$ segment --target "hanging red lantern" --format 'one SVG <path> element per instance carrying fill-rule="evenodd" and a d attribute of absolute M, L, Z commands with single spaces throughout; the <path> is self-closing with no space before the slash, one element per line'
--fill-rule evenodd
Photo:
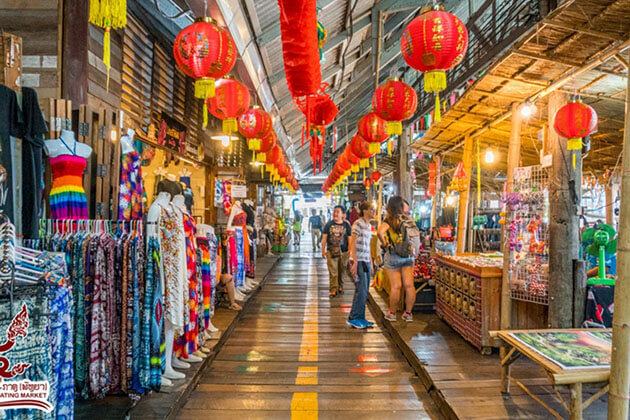
<path fill-rule="evenodd" d="M 372 111 L 361 118 L 358 124 L 358 132 L 369 144 L 369 150 L 372 155 L 376 154 L 380 152 L 380 144 L 388 138 L 387 129 L 387 122 L 376 113 Z"/>
<path fill-rule="evenodd" d="M 390 135 L 402 135 L 402 121 L 411 117 L 416 110 L 417 106 L 417 96 L 415 91 L 405 83 L 395 78 L 387 81 L 376 89 L 372 98 L 372 107 L 377 114 L 388 123 L 386 132 Z"/>
<path fill-rule="evenodd" d="M 267 153 L 271 151 L 274 146 L 276 146 L 277 138 L 275 131 L 271 130 L 266 135 L 262 137 L 261 142 L 256 159 L 257 161 L 265 163 L 267 160 Z"/>
<path fill-rule="evenodd" d="M 324 144 L 325 140 L 323 134 L 320 130 L 320 127 L 314 127 L 314 133 L 312 137 L 309 150 L 310 154 L 313 164 L 313 173 L 315 176 L 317 169 L 317 165 L 319 162 L 319 170 L 321 173 L 322 167 L 323 152 Z"/>
<path fill-rule="evenodd" d="M 401 38 L 401 50 L 403 57 L 409 66 L 424 73 L 424 90 L 431 93 L 436 92 L 436 102 L 434 114 L 434 121 L 438 123 L 441 119 L 439 92 L 446 89 L 446 71 L 452 68 L 461 62 L 466 53 L 468 45 L 468 33 L 466 27 L 460 19 L 454 15 L 445 11 L 443 7 L 439 6 L 433 9 L 429 8 L 423 9 L 423 13 L 411 21 L 405 29 Z"/>
<path fill-rule="evenodd" d="M 378 185 L 379 182 L 382 177 L 382 176 L 381 172 L 377 171 L 373 171 L 371 175 L 371 178 L 374 183 Z"/>
<path fill-rule="evenodd" d="M 360 161 L 361 159 L 353 153 L 351 149 L 348 144 L 344 150 L 343 154 L 346 155 L 346 160 L 350 163 L 351 167 L 351 171 L 354 173 L 358 172 L 359 170 Z"/>
<path fill-rule="evenodd" d="M 372 185 L 373 181 L 369 177 L 365 177 L 363 180 L 363 184 L 366 188 L 368 191 Z"/>
<path fill-rule="evenodd" d="M 232 37 L 228 31 L 218 26 L 215 21 L 207 17 L 203 17 L 195 20 L 196 21 L 179 32 L 175 39 L 173 49 L 175 61 L 182 72 L 195 80 L 195 97 L 205 100 L 215 95 L 215 79 L 223 77 L 232 70 L 236 62 L 237 49 Z M 204 108 L 204 129 L 207 124 L 207 113 Z"/>
<path fill-rule="evenodd" d="M 318 46 L 317 25 L 317 5 L 315 0 L 296 1 L 292 0 L 279 0 L 280 16 L 280 24 L 283 58 L 286 79 L 288 87 L 293 98 L 297 97 L 315 94 L 321 85 L 321 73 Z"/>
<path fill-rule="evenodd" d="M 255 105 L 240 116 L 238 120 L 238 127 L 239 131 L 248 141 L 248 148 L 254 152 L 254 161 L 255 159 L 256 152 L 260 151 L 262 140 L 262 138 L 272 130 L 272 120 L 268 113 L 259 106 Z"/>
<path fill-rule="evenodd" d="M 223 133 L 230 134 L 238 131 L 238 125 L 237 118 L 241 115 L 248 109 L 250 101 L 250 96 L 247 87 L 238 81 L 230 77 L 216 81 L 216 95 L 206 100 L 206 105 L 211 114 L 223 121 L 222 127 Z"/>
<path fill-rule="evenodd" d="M 460 161 L 457 166 L 452 177 L 451 182 L 448 189 L 454 190 L 460 192 L 464 191 L 468 189 L 468 175 L 465 170 L 463 163 Z"/>
<path fill-rule="evenodd" d="M 590 106 L 579 101 L 573 101 L 566 104 L 558 110 L 554 118 L 554 128 L 558 135 L 567 138 L 567 150 L 582 150 L 582 138 L 588 136 L 596 129 L 598 121 L 598 116 L 594 109 Z"/>
<path fill-rule="evenodd" d="M 357 133 L 352 139 L 350 143 L 351 150 L 353 154 L 360 158 L 360 162 L 359 166 L 364 169 L 364 178 L 365 176 L 365 168 L 369 167 L 369 158 L 372 156 L 369 151 L 369 147 L 367 142 Z"/>

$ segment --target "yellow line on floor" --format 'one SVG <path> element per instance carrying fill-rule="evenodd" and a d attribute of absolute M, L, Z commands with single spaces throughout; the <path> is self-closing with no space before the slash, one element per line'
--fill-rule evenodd
<path fill-rule="evenodd" d="M 309 275 L 306 297 L 306 304 L 303 321 L 303 330 L 300 351 L 299 362 L 318 362 L 318 281 L 317 270 L 315 266 L 314 274 Z M 318 400 L 317 393 L 305 393 L 297 392 L 293 394 L 291 405 L 291 412 L 292 420 L 318 420 Z M 298 385 L 318 385 L 318 366 L 299 366 L 295 384 Z"/>

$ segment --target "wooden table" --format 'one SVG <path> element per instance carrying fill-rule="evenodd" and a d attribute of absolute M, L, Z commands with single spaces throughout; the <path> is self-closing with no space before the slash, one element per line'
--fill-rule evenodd
<path fill-rule="evenodd" d="M 510 365 L 522 356 L 529 358 L 543 368 L 559 400 L 568 413 L 571 420 L 581 420 L 583 411 L 601 396 L 608 392 L 609 387 L 610 367 L 599 367 L 572 369 L 565 369 L 510 335 L 512 333 L 527 332 L 531 333 L 548 332 L 611 331 L 609 329 L 605 330 L 571 329 L 545 329 L 543 330 L 510 330 L 492 331 L 489 335 L 500 338 L 507 349 L 506 355 L 501 361 L 501 378 L 502 390 L 503 394 L 509 394 L 510 381 L 514 382 L 530 396 L 545 408 L 557 419 L 564 419 L 561 415 L 538 397 L 521 382 L 510 375 Z M 599 391 L 584 401 L 582 395 L 582 384 L 590 384 L 599 388 Z M 568 407 L 558 388 L 568 387 L 570 391 L 570 399 Z"/>

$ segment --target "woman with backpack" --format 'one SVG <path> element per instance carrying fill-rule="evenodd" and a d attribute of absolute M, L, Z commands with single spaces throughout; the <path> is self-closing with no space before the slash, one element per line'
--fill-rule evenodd
<path fill-rule="evenodd" d="M 377 233 L 385 253 L 384 260 L 384 268 L 390 282 L 389 310 L 385 318 L 392 322 L 397 321 L 396 309 L 400 299 L 401 286 L 405 287 L 405 310 L 402 316 L 403 320 L 409 322 L 413 320 L 412 311 L 416 297 L 413 273 L 414 259 L 419 247 L 419 233 L 412 218 L 408 214 L 408 207 L 401 196 L 393 196 L 387 203 L 385 220 L 379 227 Z"/>

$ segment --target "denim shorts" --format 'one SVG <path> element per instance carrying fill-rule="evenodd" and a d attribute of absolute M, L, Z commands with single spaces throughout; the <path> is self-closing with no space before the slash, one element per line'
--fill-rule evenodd
<path fill-rule="evenodd" d="M 405 258 L 401 257 L 394 252 L 386 251 L 384 259 L 384 269 L 395 270 L 405 267 L 413 267 L 414 263 L 414 258 L 412 257 Z"/>

